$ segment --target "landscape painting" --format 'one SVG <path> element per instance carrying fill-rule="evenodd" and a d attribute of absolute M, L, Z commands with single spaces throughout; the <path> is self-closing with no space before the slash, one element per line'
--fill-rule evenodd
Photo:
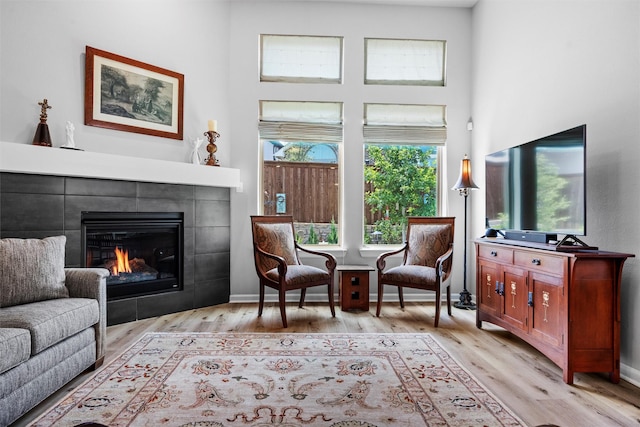
<path fill-rule="evenodd" d="M 177 139 L 183 139 L 182 121 L 183 109 L 184 75 L 87 46 L 86 51 L 85 124 L 112 129 Z"/>

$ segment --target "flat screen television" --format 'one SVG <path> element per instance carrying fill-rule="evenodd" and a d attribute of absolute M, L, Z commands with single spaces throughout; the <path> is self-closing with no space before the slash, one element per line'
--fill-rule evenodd
<path fill-rule="evenodd" d="M 490 154 L 486 156 L 486 206 L 487 226 L 497 230 L 535 232 L 573 236 L 586 236 L 586 125 L 581 125 L 558 133 Z"/>

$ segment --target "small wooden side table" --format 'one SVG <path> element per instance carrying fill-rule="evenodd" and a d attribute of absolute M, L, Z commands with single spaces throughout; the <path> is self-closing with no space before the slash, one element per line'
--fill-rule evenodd
<path fill-rule="evenodd" d="M 339 273 L 339 295 L 341 310 L 345 311 L 350 310 L 358 310 L 369 311 L 369 278 L 370 272 L 376 269 L 367 265 L 339 265 L 335 268 Z"/>

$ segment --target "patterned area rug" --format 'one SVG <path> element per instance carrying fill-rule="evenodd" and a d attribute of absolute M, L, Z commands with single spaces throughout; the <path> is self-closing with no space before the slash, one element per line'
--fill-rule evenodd
<path fill-rule="evenodd" d="M 149 333 L 34 422 L 33 426 L 72 426 L 91 421 L 110 426 L 322 426 L 345 427 L 404 426 L 524 426 L 522 422 L 451 357 L 430 334 L 242 334 L 205 333 Z"/>

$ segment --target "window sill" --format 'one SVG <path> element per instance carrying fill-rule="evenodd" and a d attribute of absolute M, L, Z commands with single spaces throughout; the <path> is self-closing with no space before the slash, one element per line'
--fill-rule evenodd
<path fill-rule="evenodd" d="M 382 254 L 388 252 L 400 249 L 402 245 L 371 245 L 367 246 L 360 247 L 359 251 L 361 257 L 366 258 L 376 258 Z M 391 256 L 394 257 L 401 257 L 402 253 Z"/>
<path fill-rule="evenodd" d="M 301 245 L 303 248 L 315 251 L 329 253 L 333 255 L 338 259 L 343 258 L 347 252 L 346 248 L 334 245 L 323 245 Z M 298 256 L 301 258 L 319 258 L 319 256 L 300 251 Z"/>
<path fill-rule="evenodd" d="M 363 246 L 359 248 L 359 253 L 362 258 L 374 259 L 384 253 L 400 249 L 403 245 L 370 245 L 368 246 Z M 346 256 L 347 252 L 346 248 L 334 245 L 303 245 L 304 248 L 316 251 L 325 252 L 329 253 L 335 256 L 338 260 L 342 259 Z M 320 258 L 320 256 L 307 253 L 300 251 L 298 256 L 302 259 Z M 401 258 L 403 253 L 392 255 L 392 258 Z"/>

